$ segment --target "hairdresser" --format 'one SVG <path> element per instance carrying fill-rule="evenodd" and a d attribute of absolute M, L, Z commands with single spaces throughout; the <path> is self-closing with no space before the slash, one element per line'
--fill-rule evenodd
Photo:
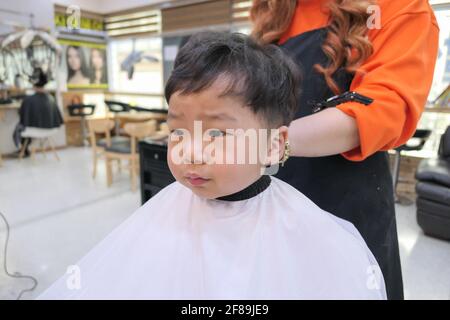
<path fill-rule="evenodd" d="M 403 299 L 403 286 L 395 215 L 394 196 L 387 151 L 403 144 L 414 134 L 419 119 L 424 109 L 432 81 L 438 50 L 438 38 L 439 30 L 434 14 L 427 0 L 254 0 L 251 10 L 251 19 L 253 23 L 252 35 L 264 43 L 273 43 L 282 47 L 300 65 L 303 76 L 302 92 L 299 100 L 296 117 L 289 129 L 289 136 L 291 157 L 276 175 L 298 189 L 323 209 L 353 223 L 365 240 L 378 261 L 385 280 L 389 299 Z M 336 94 L 342 96 L 327 101 Z M 368 275 L 376 270 L 368 270 Z"/>

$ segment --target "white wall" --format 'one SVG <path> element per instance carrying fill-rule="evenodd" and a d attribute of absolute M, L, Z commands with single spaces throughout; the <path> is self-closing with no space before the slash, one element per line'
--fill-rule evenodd
<path fill-rule="evenodd" d="M 34 20 L 37 27 L 53 27 L 53 3 L 49 0 L 37 0 L 33 1 L 27 0 L 0 0 L 0 9 L 12 10 L 27 13 L 33 13 L 35 16 Z M 2 12 L 0 10 L 0 22 L 12 22 L 20 24 L 25 26 L 29 26 L 29 18 L 13 14 Z M 0 33 L 6 33 L 3 31 L 11 31 L 11 28 L 4 25 L 0 24 Z"/>
<path fill-rule="evenodd" d="M 58 0 L 57 3 L 65 5 L 74 4 L 79 5 L 81 8 L 86 10 L 104 14 L 127 9 L 165 2 L 172 2 L 167 0 L 92 0 L 78 0 L 74 1 L 70 0 Z"/>
<path fill-rule="evenodd" d="M 33 13 L 35 16 L 34 20 L 36 27 L 46 27 L 53 28 L 53 10 L 54 4 L 69 5 L 79 5 L 82 10 L 86 10 L 104 14 L 107 13 L 136 7 L 165 2 L 170 2 L 173 0 L 0 0 L 0 9 L 12 10 L 27 13 Z M 0 21 L 10 21 L 27 26 L 29 25 L 29 18 L 3 12 L 0 12 Z M 12 29 L 0 24 L 0 34 L 5 33 L 4 30 L 10 30 Z"/>

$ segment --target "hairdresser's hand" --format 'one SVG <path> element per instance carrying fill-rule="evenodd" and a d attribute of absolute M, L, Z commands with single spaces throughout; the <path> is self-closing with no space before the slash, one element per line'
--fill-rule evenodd
<path fill-rule="evenodd" d="M 309 116 L 294 120 L 289 127 L 289 140 L 291 148 L 291 156 L 312 157 L 328 156 L 342 153 L 353 149 L 359 146 L 360 142 L 356 119 L 347 115 L 338 109 L 334 108 L 330 108 Z"/>

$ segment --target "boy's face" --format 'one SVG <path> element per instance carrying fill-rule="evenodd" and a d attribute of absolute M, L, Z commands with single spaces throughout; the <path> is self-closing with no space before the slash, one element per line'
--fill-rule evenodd
<path fill-rule="evenodd" d="M 254 132 L 258 142 L 267 139 L 267 135 L 263 138 L 258 137 L 260 129 L 267 129 L 267 125 L 248 107 L 244 106 L 238 99 L 231 97 L 219 97 L 226 85 L 225 81 L 217 80 L 212 86 L 198 93 L 182 95 L 176 91 L 171 97 L 169 103 L 168 125 L 171 132 L 168 147 L 168 161 L 169 167 L 176 180 L 192 190 L 196 194 L 202 197 L 210 199 L 228 195 L 240 191 L 258 179 L 261 174 L 262 162 L 267 161 L 257 153 L 262 149 L 255 141 L 247 137 L 245 133 Z M 227 129 L 237 130 L 241 128 L 241 132 L 226 133 Z M 251 158 L 250 153 L 256 154 L 256 162 L 255 157 Z"/>

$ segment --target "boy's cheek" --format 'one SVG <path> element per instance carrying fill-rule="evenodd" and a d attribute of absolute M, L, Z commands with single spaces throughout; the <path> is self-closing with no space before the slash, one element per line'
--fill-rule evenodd
<path fill-rule="evenodd" d="M 167 161 L 169 169 L 171 173 L 174 177 L 176 180 L 180 181 L 181 177 L 182 179 L 182 174 L 181 170 L 180 165 L 175 164 L 169 157 L 169 154 L 167 160 Z"/>

